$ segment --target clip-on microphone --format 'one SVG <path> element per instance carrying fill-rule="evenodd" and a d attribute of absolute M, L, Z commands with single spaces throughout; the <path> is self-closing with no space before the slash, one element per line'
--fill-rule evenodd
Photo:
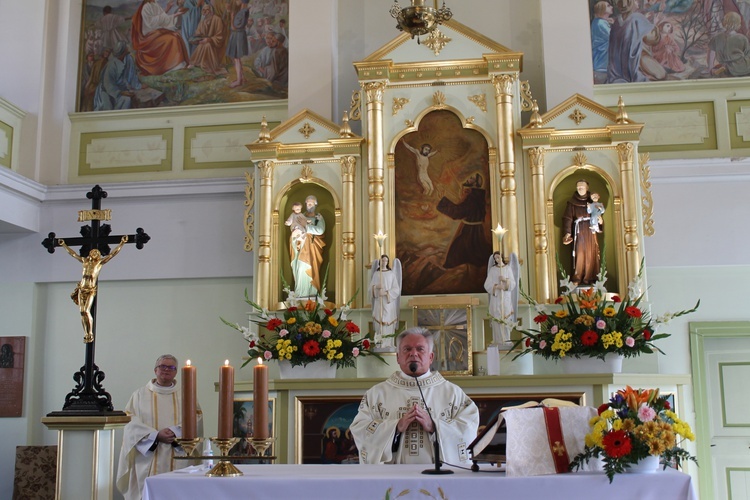
<path fill-rule="evenodd" d="M 434 469 L 427 469 L 421 472 L 424 474 L 440 475 L 449 474 L 453 474 L 453 470 L 442 470 L 441 468 L 442 464 L 440 458 L 439 449 L 440 451 L 438 432 L 437 427 L 426 402 L 419 383 L 416 373 L 418 366 L 416 362 L 409 363 L 409 368 L 419 390 L 421 399 L 433 425 L 435 441 L 434 442 Z"/>

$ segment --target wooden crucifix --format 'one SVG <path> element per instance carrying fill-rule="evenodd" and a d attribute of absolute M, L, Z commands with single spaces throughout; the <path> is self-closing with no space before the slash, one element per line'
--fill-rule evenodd
<path fill-rule="evenodd" d="M 92 221 L 89 225 L 82 226 L 80 231 L 81 237 L 59 238 L 53 232 L 41 243 L 49 252 L 54 254 L 56 247 L 63 247 L 68 253 L 82 264 L 82 278 L 70 296 L 79 307 L 84 334 L 85 356 L 85 364 L 73 377 L 77 385 L 66 397 L 62 412 L 50 412 L 49 416 L 85 415 L 122 414 L 122 412 L 114 412 L 111 397 L 104 389 L 101 383 L 106 376 L 94 362 L 96 333 L 96 310 L 99 273 L 104 265 L 118 254 L 126 243 L 135 243 L 137 249 L 141 249 L 151 238 L 139 227 L 133 235 L 111 235 L 111 226 L 100 222 L 111 220 L 111 210 L 101 210 L 101 201 L 108 194 L 98 184 L 85 196 L 92 201 L 92 210 L 80 210 L 78 222 Z M 71 247 L 81 246 L 78 254 Z M 118 244 L 114 249 L 110 249 L 110 244 Z"/>

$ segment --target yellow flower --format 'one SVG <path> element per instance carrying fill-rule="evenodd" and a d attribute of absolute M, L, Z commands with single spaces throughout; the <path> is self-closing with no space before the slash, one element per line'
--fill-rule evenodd
<path fill-rule="evenodd" d="M 601 413 L 600 417 L 604 420 L 607 420 L 614 417 L 615 415 L 615 411 L 610 408 Z"/>
<path fill-rule="evenodd" d="M 334 347 L 338 348 L 342 346 L 342 341 L 339 339 L 335 339 L 333 343 Z"/>
<path fill-rule="evenodd" d="M 555 316 L 558 318 L 564 318 L 568 316 L 568 312 L 565 310 L 559 310 L 555 312 Z"/>
<path fill-rule="evenodd" d="M 613 317 L 616 315 L 616 311 L 613 307 L 609 306 L 609 307 L 604 308 L 602 312 L 606 317 Z"/>
<path fill-rule="evenodd" d="M 296 323 L 296 318 L 292 317 L 291 317 L 287 319 L 287 324 L 291 325 L 292 324 Z"/>
<path fill-rule="evenodd" d="M 332 316 L 330 316 L 327 318 L 329 323 L 334 327 L 337 327 L 338 325 L 338 321 Z"/>
<path fill-rule="evenodd" d="M 332 360 L 333 359 L 335 355 L 335 351 L 329 351 L 327 354 L 327 358 L 328 360 Z"/>
<path fill-rule="evenodd" d="M 576 324 L 584 324 L 585 326 L 589 326 L 593 325 L 594 321 L 595 321 L 593 317 L 589 315 L 584 314 L 575 319 L 574 322 Z"/>
<path fill-rule="evenodd" d="M 340 352 L 335 355 L 336 360 L 337 359 L 341 359 L 343 358 L 343 354 L 344 353 Z"/>

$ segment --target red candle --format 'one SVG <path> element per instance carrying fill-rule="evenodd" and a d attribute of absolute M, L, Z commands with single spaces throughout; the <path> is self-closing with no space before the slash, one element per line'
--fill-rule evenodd
<path fill-rule="evenodd" d="M 253 390 L 254 394 L 253 398 L 254 402 L 253 406 L 254 410 L 254 435 L 254 439 L 268 439 L 268 367 L 262 363 L 262 359 L 258 357 L 258 364 L 254 368 Z"/>
<path fill-rule="evenodd" d="M 233 412 L 234 390 L 234 368 L 229 365 L 229 361 L 225 360 L 224 366 L 220 366 L 219 389 L 219 414 L 218 439 L 228 439 L 233 437 Z"/>
<path fill-rule="evenodd" d="M 196 385 L 196 367 L 191 366 L 191 361 L 187 360 L 185 365 L 182 369 L 182 439 L 193 439 L 197 437 Z"/>

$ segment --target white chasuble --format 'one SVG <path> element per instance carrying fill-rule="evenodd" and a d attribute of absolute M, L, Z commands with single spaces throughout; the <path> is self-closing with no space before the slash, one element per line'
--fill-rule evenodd
<path fill-rule="evenodd" d="M 434 461 L 432 435 L 423 430 L 417 422 L 413 422 L 397 441 L 393 452 L 398 420 L 415 404 L 424 407 L 414 378 L 399 371 L 367 391 L 360 405 L 358 413 L 350 427 L 351 432 L 360 453 L 360 463 L 374 464 L 389 463 L 421 463 L 428 464 Z M 473 401 L 457 386 L 447 381 L 438 373 L 429 372 L 418 379 L 436 427 L 440 446 L 441 459 L 448 464 L 468 464 L 467 447 L 477 435 L 479 412 Z"/>
<path fill-rule="evenodd" d="M 189 466 L 188 461 L 178 460 L 173 462 L 173 445 L 159 442 L 152 451 L 158 431 L 167 427 L 171 428 L 177 437 L 181 437 L 181 395 L 176 383 L 170 387 L 159 386 L 152 380 L 132 394 L 125 408 L 125 412 L 131 416 L 131 420 L 124 428 L 123 441 L 119 460 L 116 485 L 119 491 L 123 493 L 126 500 L 140 500 L 145 480 L 149 476 L 170 471 L 174 468 Z M 202 436 L 202 412 L 198 406 L 198 435 Z"/>

